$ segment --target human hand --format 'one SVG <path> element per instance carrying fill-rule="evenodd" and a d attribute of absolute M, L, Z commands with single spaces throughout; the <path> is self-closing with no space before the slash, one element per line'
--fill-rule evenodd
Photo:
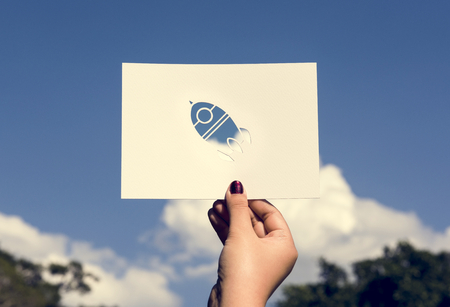
<path fill-rule="evenodd" d="M 296 261 L 298 255 L 288 226 L 281 214 L 275 207 L 265 200 L 248 200 L 245 192 L 240 182 L 234 181 L 229 187 L 225 196 L 225 200 L 218 200 L 214 202 L 213 206 L 208 212 L 209 219 L 213 227 L 224 246 L 219 259 L 218 279 L 216 285 L 212 288 L 208 303 L 208 307 L 243 307 L 264 306 L 272 293 L 290 273 Z"/>

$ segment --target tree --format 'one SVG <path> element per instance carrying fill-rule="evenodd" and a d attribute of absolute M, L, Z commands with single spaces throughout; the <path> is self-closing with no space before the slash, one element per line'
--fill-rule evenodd
<path fill-rule="evenodd" d="M 385 247 L 383 256 L 373 260 L 367 260 L 358 262 L 353 265 L 353 270 L 356 277 L 356 289 L 359 295 L 358 300 L 358 306 L 396 306 L 415 307 L 450 306 L 450 253 L 446 252 L 435 254 L 428 251 L 414 249 L 413 246 L 406 242 L 400 242 L 395 248 L 391 249 Z"/>
<path fill-rule="evenodd" d="M 86 276 L 98 281 L 98 278 L 89 273 L 84 272 L 81 263 L 74 261 L 70 262 L 67 266 L 52 264 L 46 268 L 42 266 L 23 259 L 17 259 L 7 252 L 0 250 L 0 306 L 5 307 L 55 307 L 60 306 L 61 292 L 77 291 L 81 293 L 86 293 L 90 291 L 90 287 L 85 282 Z M 59 283 L 53 284 L 43 280 L 42 275 L 43 271 L 47 271 L 54 275 L 59 275 L 66 278 Z"/>
<path fill-rule="evenodd" d="M 302 285 L 294 285 L 286 286 L 283 290 L 285 300 L 278 302 L 278 307 L 307 307 L 311 306 L 324 307 L 351 307 L 356 306 L 355 301 L 353 285 L 348 282 L 347 274 L 343 269 L 336 265 L 326 261 L 323 257 L 319 259 L 320 275 L 320 282 L 318 283 Z"/>
<path fill-rule="evenodd" d="M 433 307 L 450 307 L 450 253 L 444 252 L 434 254 L 428 251 L 417 250 L 407 242 L 399 242 L 395 248 L 385 247 L 383 255 L 379 258 L 360 261 L 353 264 L 354 282 L 348 282 L 347 275 L 343 269 L 336 265 L 328 262 L 324 258 L 319 259 L 320 271 L 320 281 L 316 283 L 303 285 L 290 285 L 283 288 L 284 299 L 278 302 L 278 307 L 310 307 L 315 306 L 326 307 L 331 306 L 342 307 Z"/>
<path fill-rule="evenodd" d="M 96 281 L 100 280 L 95 276 L 93 274 L 84 272 L 81 263 L 75 261 L 71 261 L 67 266 L 56 264 L 51 264 L 48 268 L 49 272 L 53 275 L 59 275 L 63 277 L 69 276 L 69 279 L 64 282 L 57 283 L 59 290 L 64 292 L 77 291 L 83 294 L 90 292 L 91 290 L 90 286 L 84 281 L 87 276 Z"/>

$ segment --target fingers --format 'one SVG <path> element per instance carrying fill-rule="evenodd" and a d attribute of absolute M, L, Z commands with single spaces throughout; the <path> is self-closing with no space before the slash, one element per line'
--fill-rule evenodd
<path fill-rule="evenodd" d="M 228 224 L 229 224 L 229 213 L 225 203 L 225 200 L 216 200 L 213 204 L 213 208 L 216 213 Z"/>
<path fill-rule="evenodd" d="M 229 235 L 244 236 L 253 232 L 246 192 L 241 182 L 237 181 L 233 181 L 227 190 L 225 197 L 225 202 L 228 210 L 229 216 Z"/>
<path fill-rule="evenodd" d="M 285 220 L 279 211 L 271 204 L 265 200 L 249 200 L 249 206 L 256 215 L 261 219 L 265 229 L 266 233 L 270 233 L 277 230 L 282 230 L 285 235 L 291 236 L 289 228 Z"/>
<path fill-rule="evenodd" d="M 240 236 L 252 233 L 256 234 L 258 238 L 263 238 L 267 235 L 271 236 L 283 234 L 281 235 L 292 237 L 288 226 L 280 212 L 266 200 L 247 200 L 246 194 L 241 183 L 235 180 L 228 188 L 225 196 L 225 200 L 218 200 L 214 202 L 213 206 L 208 212 L 209 219 L 220 240 L 224 245 L 231 231 Z"/>
<path fill-rule="evenodd" d="M 252 226 L 256 235 L 260 238 L 264 238 L 267 233 L 265 229 L 264 224 L 260 217 L 256 214 L 249 208 L 249 210 Z"/>
<path fill-rule="evenodd" d="M 213 208 L 209 209 L 208 215 L 210 222 L 217 234 L 222 243 L 224 244 L 228 236 L 229 228 L 229 219 L 228 212 L 222 200 L 218 200 L 213 204 Z"/>

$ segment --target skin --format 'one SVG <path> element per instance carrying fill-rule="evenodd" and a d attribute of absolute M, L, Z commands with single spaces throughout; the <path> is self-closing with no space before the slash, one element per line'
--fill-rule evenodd
<path fill-rule="evenodd" d="M 207 212 L 210 222 L 224 246 L 219 259 L 218 277 L 217 282 L 212 289 L 208 303 L 208 307 L 238 307 L 242 306 L 249 307 L 259 307 L 264 306 L 271 295 L 292 270 L 297 259 L 298 254 L 288 226 L 282 215 L 275 207 L 265 200 L 247 200 L 245 189 L 243 194 L 231 194 L 229 187 L 223 200 L 215 201 L 212 208 Z"/>

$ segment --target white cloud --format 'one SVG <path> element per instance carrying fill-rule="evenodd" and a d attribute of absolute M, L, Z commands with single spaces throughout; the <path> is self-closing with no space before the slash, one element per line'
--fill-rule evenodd
<path fill-rule="evenodd" d="M 211 256 L 215 257 L 220 251 L 222 247 L 220 241 L 218 241 L 216 235 L 212 229 L 207 216 L 207 211 L 212 205 L 212 201 L 196 200 L 171 200 L 165 207 L 162 215 L 162 219 L 168 229 L 179 237 L 183 245 L 183 253 L 192 256 Z M 174 257 L 179 257 L 179 254 Z"/>
<path fill-rule="evenodd" d="M 144 269 L 128 264 L 126 260 L 116 255 L 111 249 L 105 248 L 99 249 L 86 242 L 73 241 L 63 235 L 42 233 L 36 228 L 23 221 L 20 217 L 4 215 L 0 213 L 0 237 L 1 247 L 17 256 L 47 264 L 51 262 L 66 263 L 71 259 L 76 259 L 82 262 L 86 271 L 90 272 L 100 278 L 100 282 L 90 282 L 92 289 L 91 293 L 81 296 L 76 293 L 69 293 L 63 296 L 63 303 L 70 306 L 82 304 L 89 305 L 97 305 L 101 304 L 137 307 L 150 306 L 173 307 L 181 305 L 181 299 L 169 289 L 169 281 L 165 274 L 158 271 Z"/>
<path fill-rule="evenodd" d="M 398 240 L 407 239 L 417 247 L 430 249 L 435 251 L 450 247 L 450 226 L 445 233 L 437 233 L 423 224 L 414 213 L 395 210 L 370 199 L 363 199 L 354 195 L 339 168 L 333 165 L 323 165 L 320 170 L 321 198 L 304 200 L 277 200 L 272 203 L 280 210 L 290 226 L 299 254 L 299 258 L 295 268 L 287 282 L 302 282 L 316 280 L 318 271 L 317 264 L 318 257 L 323 256 L 348 268 L 350 263 L 363 258 L 380 255 L 383 246 L 395 244 Z M 183 263 L 183 269 L 178 273 L 186 278 L 198 277 L 202 275 L 209 280 L 213 280 L 217 261 L 221 248 L 220 242 L 209 224 L 206 214 L 212 203 L 211 201 L 195 201 L 178 200 L 167 203 L 161 220 L 167 225 L 164 231 L 181 239 L 183 249 L 168 259 L 169 263 Z M 190 261 L 196 260 L 198 262 L 194 266 Z M 198 260 L 200 256 L 209 259 Z"/>
<path fill-rule="evenodd" d="M 177 306 L 181 303 L 176 296 L 168 290 L 168 279 L 162 274 L 134 267 L 128 267 L 123 277 L 118 278 L 113 274 L 106 271 L 97 266 L 87 265 L 86 270 L 96 275 L 101 280 L 97 283 L 91 283 L 93 286 L 93 291 L 83 296 L 74 293 L 70 293 L 64 297 L 64 303 L 71 306 L 80 304 L 99 305 L 113 305 L 138 307 L 157 306 Z"/>
<path fill-rule="evenodd" d="M 204 281 L 213 283 L 216 277 L 217 262 L 222 246 L 209 223 L 206 212 L 212 205 L 212 201 L 174 200 L 168 202 L 161 216 L 163 227 L 151 229 L 141 235 L 137 241 L 157 246 L 162 254 L 157 256 L 152 255 L 140 260 L 147 269 L 133 265 L 109 248 L 96 248 L 86 242 L 74 241 L 64 235 L 43 233 L 25 222 L 20 217 L 0 215 L 0 239 L 1 247 L 17 255 L 46 263 L 51 261 L 66 262 L 70 259 L 76 259 L 84 263 L 86 269 L 100 277 L 101 281 L 97 283 L 91 283 L 93 290 L 90 294 L 83 296 L 72 294 L 65 295 L 64 303 L 69 305 L 88 304 L 115 304 L 132 307 L 149 306 L 181 306 L 181 299 L 169 289 L 170 281 L 179 284 Z M 272 202 L 282 213 L 290 226 L 299 254 L 299 258 L 295 267 L 287 282 L 303 282 L 316 280 L 318 271 L 317 264 L 318 257 L 323 256 L 348 268 L 351 262 L 368 257 L 380 255 L 383 245 L 394 245 L 398 240 L 407 239 L 417 247 L 437 251 L 450 247 L 450 227 L 443 233 L 439 233 L 424 225 L 413 212 L 401 212 L 385 206 L 372 199 L 363 199 L 354 195 L 349 185 L 338 168 L 333 165 L 323 165 L 320 170 L 321 190 L 321 198 L 306 200 L 279 200 Z M 274 294 L 275 299 L 281 295 L 279 291 Z"/>
<path fill-rule="evenodd" d="M 33 259 L 44 259 L 51 253 L 57 255 L 65 255 L 68 242 L 68 238 L 64 235 L 52 234 L 46 234 L 42 233 L 36 228 L 26 223 L 19 216 L 8 216 L 0 214 L 0 239 L 1 247 L 7 249 L 14 254 Z"/>
<path fill-rule="evenodd" d="M 201 277 L 215 274 L 211 274 L 217 272 L 217 260 L 210 263 L 203 264 L 196 266 L 189 266 L 185 267 L 184 272 L 185 276 L 193 278 L 197 277 Z M 215 281 L 215 278 L 211 279 Z"/>
<path fill-rule="evenodd" d="M 307 256 L 317 256 L 322 255 L 339 262 L 343 263 L 380 254 L 382 245 L 395 244 L 398 240 L 407 239 L 418 247 L 438 250 L 450 246 L 450 227 L 446 233 L 438 233 L 425 226 L 414 213 L 398 211 L 387 207 L 374 200 L 359 198 L 353 194 L 348 184 L 343 177 L 340 170 L 335 165 L 327 165 L 321 168 L 321 199 L 315 199 L 294 201 L 290 200 L 277 201 L 275 205 L 279 208 L 287 220 L 295 239 L 296 245 L 300 253 Z"/>

